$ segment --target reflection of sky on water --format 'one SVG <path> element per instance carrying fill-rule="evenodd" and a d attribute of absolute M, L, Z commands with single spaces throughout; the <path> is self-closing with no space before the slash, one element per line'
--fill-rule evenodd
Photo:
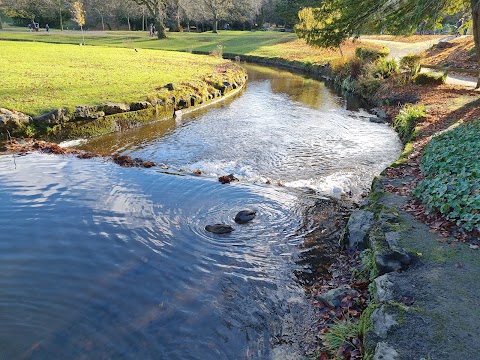
<path fill-rule="evenodd" d="M 210 110 L 184 116 L 181 120 L 164 122 L 120 135 L 116 134 L 94 139 L 81 147 L 97 151 L 103 148 L 105 152 L 119 151 L 123 153 L 164 164 L 173 169 L 191 172 L 199 169 L 206 174 L 217 176 L 232 173 L 243 181 L 263 183 L 270 179 L 275 183 L 279 181 L 290 187 L 302 188 L 306 187 L 329 194 L 339 195 L 343 191 L 358 195 L 369 188 L 371 179 L 397 158 L 400 151 L 401 145 L 395 132 L 386 125 L 369 122 L 371 116 L 364 111 L 354 112 L 344 109 L 344 102 L 323 83 L 281 70 L 275 70 L 249 65 L 249 81 L 246 90 L 233 101 L 218 105 Z"/>
<path fill-rule="evenodd" d="M 127 357 L 156 358 L 154 354 L 164 354 L 165 358 L 217 359 L 219 353 L 231 358 L 252 349 L 263 357 L 270 353 L 269 337 L 273 327 L 278 330 L 288 307 L 303 307 L 302 290 L 295 284 L 291 269 L 300 237 L 296 234 L 300 221 L 296 209 L 299 200 L 292 194 L 274 188 L 243 185 L 223 186 L 213 179 L 166 175 L 151 169 L 125 169 L 101 160 L 79 160 L 74 158 L 33 154 L 16 158 L 17 170 L 10 157 L 0 156 L 0 228 L 7 230 L 0 239 L 0 311 L 9 313 L 0 326 L 0 338 L 9 339 L 0 352 L 8 358 L 17 358 L 21 353 L 32 359 L 61 354 L 68 359 L 84 353 L 94 358 L 109 356 L 118 357 L 125 351 Z M 254 223 L 238 226 L 230 236 L 222 237 L 207 233 L 203 227 L 210 222 L 233 222 L 234 213 L 246 206 L 258 209 L 259 215 Z M 197 353 L 185 348 L 184 341 L 190 341 Z"/>

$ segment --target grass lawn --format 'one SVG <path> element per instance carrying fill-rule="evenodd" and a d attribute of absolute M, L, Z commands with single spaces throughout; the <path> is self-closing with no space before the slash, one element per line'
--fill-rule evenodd
<path fill-rule="evenodd" d="M 85 31 L 86 44 L 117 47 L 168 50 L 186 52 L 196 51 L 210 53 L 219 45 L 223 46 L 223 53 L 280 58 L 318 64 L 324 64 L 335 58 L 340 58 L 340 53 L 338 49 L 320 49 L 309 46 L 302 40 L 298 39 L 295 34 L 269 31 L 220 31 L 217 35 L 210 32 L 198 33 L 189 32 L 177 33 L 168 33 L 168 38 L 161 40 L 150 38 L 146 32 L 128 31 Z M 80 31 L 58 31 L 31 33 L 27 31 L 11 31 L 5 30 L 0 32 L 0 40 L 15 40 L 78 44 L 83 40 Z M 362 43 L 358 40 L 356 43 L 348 42 L 341 47 L 345 56 L 353 55 L 354 49 Z"/>
<path fill-rule="evenodd" d="M 176 83 L 187 82 L 211 75 L 227 61 L 211 56 L 198 56 L 183 52 L 170 52 L 145 49 L 141 49 L 137 52 L 130 48 L 116 48 L 100 46 L 84 46 L 64 44 L 50 44 L 42 42 L 0 41 L 0 77 L 2 85 L 0 89 L 0 107 L 16 110 L 32 115 L 37 115 L 59 107 L 72 107 L 76 105 L 94 105 L 108 101 L 129 103 L 134 101 L 145 100 L 147 96 L 158 93 L 158 88 L 170 82 Z"/>

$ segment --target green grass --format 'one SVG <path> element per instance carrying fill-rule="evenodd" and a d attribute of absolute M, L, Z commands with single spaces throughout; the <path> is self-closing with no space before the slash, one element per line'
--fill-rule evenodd
<path fill-rule="evenodd" d="M 100 104 L 108 101 L 129 103 L 135 101 L 144 100 L 149 96 L 154 96 L 160 92 L 159 87 L 171 82 L 176 84 L 206 77 L 213 74 L 226 61 L 210 56 L 197 56 L 186 53 L 142 49 L 137 52 L 129 48 L 117 48 L 98 46 L 85 46 L 62 44 L 51 44 L 36 42 L 2 41 L 0 45 L 0 77 L 2 84 L 0 91 L 0 107 L 17 110 L 32 115 L 37 115 L 59 107 L 72 107 L 76 105 L 89 105 Z"/>
<path fill-rule="evenodd" d="M 425 109 L 423 106 L 419 106 L 411 104 L 407 104 L 403 106 L 403 107 L 395 118 L 393 124 L 394 129 L 396 130 L 400 138 L 404 144 L 408 143 L 411 139 L 414 133 L 415 121 L 422 118 L 426 115 Z"/>
<path fill-rule="evenodd" d="M 266 31 L 220 31 L 217 35 L 210 32 L 198 33 L 191 32 L 173 33 L 168 33 L 168 38 L 160 40 L 149 37 L 147 32 L 133 31 L 109 31 L 105 32 L 97 31 L 86 32 L 85 33 L 85 41 L 87 45 L 165 50 L 173 51 L 210 53 L 219 45 L 223 46 L 223 52 L 227 54 L 244 55 L 294 60 L 316 64 L 324 64 L 333 59 L 340 57 L 340 52 L 335 49 L 319 49 L 306 45 L 304 41 L 298 39 L 294 33 L 286 33 Z M 4 30 L 0 32 L 0 40 L 32 41 L 53 43 L 78 44 L 82 42 L 82 34 L 78 31 L 58 31 L 31 33 L 27 30 L 17 31 Z M 360 46 L 362 42 L 358 41 L 354 44 L 348 42 L 341 47 L 345 56 L 353 55 L 356 47 Z"/>

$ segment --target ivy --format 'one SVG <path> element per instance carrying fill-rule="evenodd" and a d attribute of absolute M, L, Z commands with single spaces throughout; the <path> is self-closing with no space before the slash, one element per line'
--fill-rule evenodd
<path fill-rule="evenodd" d="M 479 138 L 480 130 L 480 119 L 468 125 L 463 126 L 434 137 L 429 144 L 423 156 L 421 166 L 426 178 L 414 189 L 414 195 L 420 199 L 431 211 L 438 211 L 449 220 L 455 221 L 457 225 L 469 231 L 476 229 L 480 231 L 480 142 Z"/>

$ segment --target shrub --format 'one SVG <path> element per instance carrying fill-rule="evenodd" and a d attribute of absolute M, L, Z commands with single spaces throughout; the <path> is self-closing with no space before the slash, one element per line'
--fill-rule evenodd
<path fill-rule="evenodd" d="M 419 73 L 414 77 L 414 81 L 416 84 L 423 85 L 440 85 L 445 83 L 447 77 L 446 73 Z"/>
<path fill-rule="evenodd" d="M 350 78 L 354 80 L 358 79 L 358 77 L 362 74 L 363 68 L 363 64 L 361 60 L 357 58 L 351 58 L 346 64 L 349 74 Z"/>
<path fill-rule="evenodd" d="M 366 76 L 361 76 L 357 81 L 357 89 L 360 94 L 365 97 L 371 96 L 375 94 L 383 83 L 383 79 L 372 77 L 374 76 L 368 75 L 364 75 Z"/>
<path fill-rule="evenodd" d="M 375 78 L 380 78 L 385 79 L 390 77 L 398 73 L 399 69 L 398 62 L 394 59 L 390 59 L 380 58 L 375 64 L 373 69 L 372 74 Z"/>
<path fill-rule="evenodd" d="M 422 118 L 426 115 L 424 107 L 410 104 L 403 105 L 403 107 L 395 118 L 393 124 L 394 128 L 398 133 L 400 138 L 404 144 L 408 142 L 412 136 L 415 123 L 415 121 Z"/>
<path fill-rule="evenodd" d="M 457 225 L 467 230 L 480 229 L 480 142 L 477 137 L 480 132 L 480 119 L 471 124 L 460 127 L 437 136 L 431 140 L 423 156 L 421 165 L 425 178 L 414 191 L 414 195 L 420 199 L 430 210 L 437 210 L 449 220 L 455 221 Z"/>
<path fill-rule="evenodd" d="M 214 48 L 210 54 L 214 56 L 214 57 L 221 58 L 223 57 L 223 46 L 221 45 L 217 45 L 215 49 Z"/>
<path fill-rule="evenodd" d="M 391 51 L 387 48 L 385 47 L 378 49 L 380 48 L 361 47 L 359 47 L 355 49 L 355 56 L 363 61 L 368 62 L 373 62 L 381 58 L 385 58 L 389 53 Z"/>
<path fill-rule="evenodd" d="M 400 59 L 400 69 L 403 70 L 407 71 L 410 73 L 411 77 L 414 77 L 420 70 L 420 65 L 421 61 L 423 58 L 423 56 L 418 54 L 408 54 Z"/>

